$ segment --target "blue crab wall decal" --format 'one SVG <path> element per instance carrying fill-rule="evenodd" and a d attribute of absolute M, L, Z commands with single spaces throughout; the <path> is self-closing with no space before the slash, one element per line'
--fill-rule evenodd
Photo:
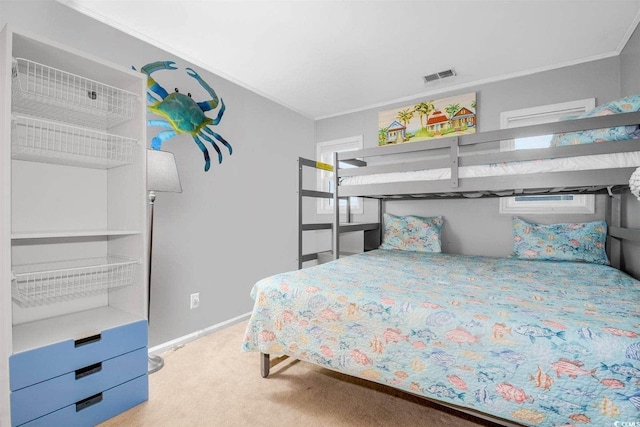
<path fill-rule="evenodd" d="M 232 147 L 223 137 L 208 127 L 219 125 L 225 110 L 224 101 L 219 100 L 215 92 L 201 77 L 197 72 L 190 68 L 186 68 L 187 74 L 198 82 L 211 96 L 210 100 L 199 102 L 193 100 L 190 93 L 186 94 L 180 93 L 177 88 L 170 94 L 151 77 L 152 73 L 159 70 L 176 70 L 174 61 L 159 61 L 144 65 L 140 71 L 147 75 L 147 90 L 148 110 L 153 113 L 165 118 L 165 120 L 149 119 L 148 126 L 166 128 L 151 139 L 151 149 L 160 150 L 163 143 L 181 133 L 187 133 L 191 136 L 204 155 L 205 164 L 204 169 L 206 173 L 210 168 L 210 156 L 207 148 L 203 140 L 209 142 L 218 153 L 218 162 L 222 163 L 223 158 L 222 153 L 216 141 L 227 147 L 230 155 L 232 154 Z M 219 104 L 220 108 L 215 119 L 206 116 L 205 112 L 216 109 Z"/>

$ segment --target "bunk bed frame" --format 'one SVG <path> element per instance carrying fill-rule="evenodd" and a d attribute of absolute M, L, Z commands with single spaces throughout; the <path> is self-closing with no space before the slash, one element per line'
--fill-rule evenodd
<path fill-rule="evenodd" d="M 380 223 L 385 200 L 418 199 L 446 199 L 472 197 L 493 197 L 566 193 L 575 194 L 621 193 L 628 190 L 629 179 L 636 167 L 631 167 L 524 174 L 518 175 L 459 178 L 459 168 L 469 166 L 617 153 L 628 153 L 640 151 L 640 139 L 526 150 L 498 151 L 500 142 L 525 137 L 640 124 L 640 112 L 635 112 L 478 133 L 441 139 L 334 153 L 334 207 L 340 198 L 359 197 L 378 199 Z M 450 180 L 408 181 L 372 184 L 342 185 L 343 180 L 349 177 L 399 172 L 407 172 L 445 167 L 450 170 Z M 609 231 L 611 238 L 640 241 L 640 231 L 623 229 L 620 223 L 620 197 L 610 197 L 606 216 L 611 227 Z M 333 247 L 337 259 L 340 247 L 339 233 L 334 231 L 340 229 L 340 213 L 337 208 L 334 212 L 333 230 Z M 403 155 L 426 156 L 422 160 L 390 162 L 392 158 Z M 620 262 L 614 259 L 613 266 L 619 266 Z M 346 164 L 358 167 L 340 167 Z"/>
<path fill-rule="evenodd" d="M 562 133 L 619 126 L 640 125 L 640 112 L 636 112 L 479 133 L 414 143 L 371 148 L 334 154 L 334 193 L 302 189 L 302 169 L 308 167 L 330 170 L 331 166 L 306 159 L 299 158 L 299 269 L 303 262 L 318 258 L 316 254 L 302 254 L 302 232 L 310 230 L 331 229 L 333 259 L 340 258 L 340 233 L 348 231 L 364 230 L 369 233 L 369 240 L 374 232 L 378 235 L 376 242 L 381 242 L 383 230 L 381 226 L 385 200 L 445 199 L 569 193 L 574 194 L 609 194 L 605 217 L 608 227 L 607 251 L 612 266 L 624 271 L 624 259 L 622 255 L 622 241 L 640 242 L 640 229 L 626 228 L 622 222 L 622 195 L 628 191 L 629 178 L 637 166 L 589 170 L 581 170 L 517 175 L 459 178 L 459 168 L 468 166 L 617 153 L 640 152 L 640 139 L 518 151 L 499 151 L 500 142 L 530 136 Z M 302 201 L 304 197 L 333 198 L 335 207 L 341 198 L 360 197 L 378 199 L 378 223 L 355 224 L 351 222 L 351 215 L 347 207 L 347 223 L 341 223 L 340 209 L 334 209 L 333 223 L 304 224 L 302 218 Z M 364 175 L 413 171 L 446 167 L 450 172 L 450 178 L 431 181 L 409 181 L 372 184 L 344 185 L 343 181 L 349 177 Z M 504 425 L 519 424 L 476 411 L 419 395 L 422 398 L 453 409 Z M 267 378 L 272 365 L 280 360 L 271 361 L 269 354 L 260 353 L 261 376 Z M 419 160 L 407 160 L 408 155 L 414 157 L 424 156 Z M 402 158 L 394 163 L 394 156 Z M 346 163 L 352 167 L 343 167 Z"/>

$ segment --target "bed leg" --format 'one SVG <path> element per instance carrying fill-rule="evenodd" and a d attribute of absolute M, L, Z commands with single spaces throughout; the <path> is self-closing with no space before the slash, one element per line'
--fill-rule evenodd
<path fill-rule="evenodd" d="M 260 365 L 261 375 L 263 378 L 267 378 L 269 374 L 270 366 L 270 354 L 260 353 Z"/>

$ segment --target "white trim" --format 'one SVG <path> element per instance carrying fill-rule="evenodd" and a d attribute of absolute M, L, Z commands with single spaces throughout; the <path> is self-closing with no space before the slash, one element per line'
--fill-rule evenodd
<path fill-rule="evenodd" d="M 634 18 L 622 39 L 616 50 L 617 50 L 618 54 L 621 54 L 623 50 L 632 36 L 636 29 L 640 23 L 640 10 Z"/>
<path fill-rule="evenodd" d="M 325 141 L 317 142 L 315 147 L 326 146 L 330 146 L 337 145 L 341 146 L 353 142 L 362 144 L 363 140 L 363 135 L 354 135 L 354 136 Z"/>
<path fill-rule="evenodd" d="M 582 214 L 595 214 L 595 200 L 594 195 L 573 195 L 573 200 L 535 202 L 530 202 L 517 201 L 515 197 L 500 197 L 499 214 L 573 214 L 577 213 Z"/>
<path fill-rule="evenodd" d="M 322 151 L 326 152 L 326 148 L 336 147 L 338 152 L 355 150 L 363 148 L 363 135 L 357 135 L 349 137 L 319 142 L 316 143 L 316 160 L 324 163 L 333 164 L 333 159 L 322 158 Z M 331 205 L 332 199 L 318 198 L 317 203 L 316 214 L 333 214 L 333 208 Z M 363 214 L 363 204 L 361 198 L 351 197 L 351 214 Z M 322 187 L 323 181 L 323 177 L 331 173 L 319 169 L 316 176 L 317 184 L 317 190 L 322 191 L 327 191 L 330 189 Z M 340 211 L 345 211 L 345 207 L 341 207 Z"/>
<path fill-rule="evenodd" d="M 504 129 L 539 123 L 556 122 L 560 117 L 575 114 L 580 114 L 595 108 L 595 98 L 589 98 L 580 100 L 572 101 L 540 106 L 502 112 L 500 115 L 500 128 Z M 516 149 L 514 140 L 501 141 L 501 151 L 508 151 Z"/>
<path fill-rule="evenodd" d="M 206 328 L 161 344 L 148 349 L 148 354 L 159 354 L 171 349 L 177 349 L 181 347 L 185 344 L 232 325 L 248 319 L 251 315 L 251 312 L 244 314 Z"/>
<path fill-rule="evenodd" d="M 595 108 L 595 98 L 589 98 L 585 99 L 540 106 L 521 109 L 502 112 L 500 116 L 500 123 L 501 129 L 509 128 L 514 126 L 509 126 L 510 120 L 516 118 L 521 119 L 525 119 L 555 115 L 567 115 L 585 112 Z"/>

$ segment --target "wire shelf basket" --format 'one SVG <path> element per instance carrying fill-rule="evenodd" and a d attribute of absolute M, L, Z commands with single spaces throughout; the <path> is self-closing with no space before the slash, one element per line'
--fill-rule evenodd
<path fill-rule="evenodd" d="M 100 169 L 106 169 L 133 163 L 135 149 L 137 140 L 89 129 L 72 126 L 62 123 L 14 115 L 12 123 L 12 158 L 18 160 L 34 161 Z"/>
<path fill-rule="evenodd" d="M 105 257 L 63 261 L 59 262 L 19 265 L 13 267 L 12 278 L 12 299 L 21 307 L 32 307 L 89 296 L 105 293 L 110 289 L 132 285 L 135 266 L 139 261 L 111 255 Z"/>
<path fill-rule="evenodd" d="M 105 129 L 133 118 L 138 98 L 136 94 L 22 58 L 15 58 L 12 67 L 12 110 L 21 113 L 98 129 Z"/>

